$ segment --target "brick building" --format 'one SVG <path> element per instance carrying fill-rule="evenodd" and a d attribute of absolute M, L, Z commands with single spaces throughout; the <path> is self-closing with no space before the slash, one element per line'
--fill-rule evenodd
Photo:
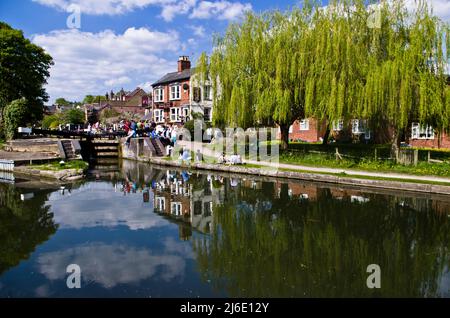
<path fill-rule="evenodd" d="M 188 57 L 183 56 L 178 59 L 178 68 L 177 72 L 169 73 L 165 75 L 152 85 L 153 89 L 153 118 L 156 123 L 168 123 L 181 124 L 188 119 L 190 111 L 190 81 L 192 69 L 191 68 L 191 63 Z"/>
<path fill-rule="evenodd" d="M 445 148 L 450 149 L 450 135 L 445 132 L 439 133 L 435 131 L 433 127 L 429 126 L 422 125 L 416 122 L 411 124 L 411 133 L 409 134 L 407 142 L 413 147 L 430 148 Z"/>
<path fill-rule="evenodd" d="M 195 79 L 194 70 L 191 66 L 191 62 L 188 56 L 181 56 L 178 61 L 178 67 L 177 72 L 168 73 L 152 85 L 153 89 L 153 118 L 156 123 L 170 123 L 180 125 L 189 120 L 192 113 L 201 113 L 206 121 L 210 121 L 212 117 L 212 94 L 211 85 L 201 85 Z"/>

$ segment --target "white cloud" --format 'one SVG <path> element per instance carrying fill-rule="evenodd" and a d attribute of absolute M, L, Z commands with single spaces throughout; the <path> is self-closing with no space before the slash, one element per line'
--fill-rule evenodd
<path fill-rule="evenodd" d="M 201 1 L 197 7 L 195 8 L 189 18 L 205 19 L 209 19 L 215 17 L 221 20 L 235 20 L 242 17 L 246 11 L 252 10 L 252 5 L 249 3 L 232 2 L 224 0 L 218 1 Z"/>
<path fill-rule="evenodd" d="M 81 13 L 95 15 L 115 15 L 122 14 L 146 7 L 150 5 L 163 5 L 177 2 L 174 0 L 103 0 L 99 1 L 85 0 L 33 0 L 33 1 L 47 6 L 56 8 L 60 10 L 66 11 L 70 4 L 74 4 L 80 7 Z"/>
<path fill-rule="evenodd" d="M 113 87 L 117 87 L 119 85 L 127 84 L 131 82 L 131 79 L 127 76 L 123 76 L 121 77 L 112 79 L 105 81 L 105 85 Z"/>
<path fill-rule="evenodd" d="M 150 192 L 150 202 L 146 205 L 143 204 L 143 200 L 142 193 L 137 193 L 124 196 L 120 188 L 114 188 L 109 184 L 105 182 L 96 182 L 83 185 L 69 193 L 63 195 L 59 192 L 55 192 L 50 195 L 49 200 L 51 204 L 55 222 L 59 224 L 59 229 L 77 229 L 94 227 L 99 226 L 107 227 L 126 226 L 131 230 L 138 230 L 162 227 L 168 225 L 163 219 L 153 212 L 153 192 Z M 114 203 L 112 203 L 111 196 L 115 198 Z"/>
<path fill-rule="evenodd" d="M 203 26 L 199 26 L 191 25 L 193 26 L 189 26 L 189 27 L 193 32 L 195 36 L 202 38 L 206 36 L 206 31 L 204 27 Z"/>
<path fill-rule="evenodd" d="M 428 0 L 428 4 L 432 6 L 433 10 L 433 13 L 438 16 L 445 21 L 450 22 L 450 1 L 448 0 Z M 414 10 L 417 6 L 417 0 L 406 0 L 406 4 L 408 8 Z"/>
<path fill-rule="evenodd" d="M 161 17 L 166 21 L 172 21 L 175 16 L 178 15 L 183 15 L 189 13 L 192 8 L 196 6 L 197 0 L 184 0 L 182 1 L 177 1 L 174 3 L 164 4 L 162 7 Z"/>
<path fill-rule="evenodd" d="M 243 4 L 239 2 L 233 2 L 221 0 L 217 1 L 181 0 L 104 0 L 100 1 L 84 0 L 32 0 L 35 2 L 64 11 L 72 4 L 79 6 L 82 14 L 97 15 L 120 15 L 150 6 L 156 6 L 161 8 L 161 12 L 160 16 L 166 21 L 172 21 L 175 16 L 190 14 L 191 18 L 198 18 L 205 19 L 216 18 L 224 20 L 233 20 L 240 17 L 244 11 L 252 9 L 252 7 L 250 3 Z"/>
<path fill-rule="evenodd" d="M 155 254 L 151 250 L 124 245 L 116 244 L 93 243 L 88 245 L 82 245 L 59 251 L 44 253 L 39 256 L 38 261 L 38 270 L 50 280 L 61 280 L 65 278 L 66 272 L 66 268 L 68 264 L 75 264 L 79 265 L 82 271 L 82 278 L 84 283 L 89 282 L 95 282 L 101 285 L 105 288 L 112 288 L 121 284 L 136 284 L 143 280 L 150 279 L 158 275 L 163 281 L 170 281 L 176 278 L 182 279 L 185 273 L 186 263 L 186 259 L 192 258 L 192 253 L 190 249 L 178 246 L 174 249 L 168 250 L 161 254 Z M 168 240 L 167 244 L 172 244 Z"/>
<path fill-rule="evenodd" d="M 73 100 L 81 100 L 85 94 L 102 94 L 124 84 L 129 84 L 128 89 L 133 89 L 138 83 L 155 81 L 166 73 L 176 68 L 175 60 L 169 61 L 162 57 L 172 54 L 177 55 L 181 47 L 181 43 L 178 32 L 173 31 L 163 32 L 155 31 L 145 28 L 129 28 L 122 34 L 117 34 L 109 30 L 97 33 L 83 32 L 76 30 L 66 30 L 54 31 L 48 34 L 34 35 L 33 42 L 43 47 L 54 59 L 55 64 L 50 71 L 51 75 L 46 89 L 52 99 L 63 97 Z"/>

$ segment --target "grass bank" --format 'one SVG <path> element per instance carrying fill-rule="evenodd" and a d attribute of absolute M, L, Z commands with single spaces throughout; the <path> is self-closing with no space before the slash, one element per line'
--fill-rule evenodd
<path fill-rule="evenodd" d="M 89 165 L 88 163 L 81 160 L 75 160 L 73 161 L 69 161 L 62 164 L 59 162 L 53 162 L 46 164 L 38 165 L 34 165 L 30 166 L 30 168 L 47 171 L 60 171 L 72 169 L 82 170 L 86 170 L 87 169 Z"/>
<path fill-rule="evenodd" d="M 450 177 L 450 152 L 445 151 L 427 150 L 421 149 L 419 153 L 419 161 L 417 166 L 408 166 L 397 164 L 386 158 L 386 151 L 388 151 L 385 146 L 374 146 L 365 148 L 361 147 L 347 148 L 339 147 L 337 151 L 342 155 L 342 159 L 336 160 L 336 146 L 323 147 L 322 145 L 302 145 L 299 147 L 281 152 L 280 157 L 280 162 L 283 163 L 317 167 L 349 169 L 374 172 L 395 173 L 418 175 Z M 430 163 L 426 161 L 428 156 L 429 151 L 433 159 L 437 159 L 442 161 L 442 163 Z M 375 159 L 376 157 L 384 159 Z"/>

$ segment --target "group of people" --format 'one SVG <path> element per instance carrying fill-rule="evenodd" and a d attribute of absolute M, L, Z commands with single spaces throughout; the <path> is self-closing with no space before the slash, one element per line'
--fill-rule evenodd
<path fill-rule="evenodd" d="M 136 121 L 133 120 L 121 122 L 121 129 L 127 134 L 127 138 L 126 143 L 129 145 L 130 139 L 138 137 L 149 137 L 153 139 L 159 139 L 164 146 L 169 146 L 174 147 L 177 139 L 177 135 L 178 129 L 176 125 L 158 125 L 154 122 L 142 121 Z"/>

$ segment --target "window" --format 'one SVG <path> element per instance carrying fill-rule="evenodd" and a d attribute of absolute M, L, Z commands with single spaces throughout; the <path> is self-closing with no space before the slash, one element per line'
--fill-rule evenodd
<path fill-rule="evenodd" d="M 204 213 L 203 212 L 204 217 L 206 217 L 211 216 L 212 214 L 213 209 L 212 208 L 212 202 L 204 202 L 204 211 L 203 209 Z"/>
<path fill-rule="evenodd" d="M 344 121 L 342 120 L 337 120 L 333 122 L 333 131 L 342 131 L 344 128 Z"/>
<path fill-rule="evenodd" d="M 211 101 L 212 99 L 212 90 L 210 85 L 206 85 L 205 87 L 204 85 L 204 93 L 203 97 L 205 101 Z"/>
<path fill-rule="evenodd" d="M 293 126 L 292 124 L 289 128 L 289 134 L 293 133 Z"/>
<path fill-rule="evenodd" d="M 184 121 L 188 121 L 189 119 L 189 109 L 190 108 L 187 107 L 183 108 L 182 113 L 182 114 Z"/>
<path fill-rule="evenodd" d="M 433 127 L 429 125 L 421 125 L 418 123 L 413 123 L 412 126 L 412 139 L 434 139 L 435 135 Z"/>
<path fill-rule="evenodd" d="M 159 89 L 155 89 L 154 94 L 155 94 L 154 99 L 155 102 L 163 102 L 164 100 L 164 89 L 162 88 L 157 88 Z"/>
<path fill-rule="evenodd" d="M 206 122 L 210 122 L 211 120 L 211 108 L 205 108 L 204 111 L 204 119 Z"/>
<path fill-rule="evenodd" d="M 197 103 L 201 102 L 201 91 L 200 87 L 194 87 L 193 90 L 193 101 L 197 102 Z"/>
<path fill-rule="evenodd" d="M 180 108 L 171 108 L 170 111 L 170 119 L 172 122 L 176 122 L 179 121 L 180 112 Z"/>
<path fill-rule="evenodd" d="M 363 134 L 367 132 L 367 124 L 366 120 L 362 120 L 356 119 L 354 120 L 352 120 L 352 133 L 355 134 Z"/>
<path fill-rule="evenodd" d="M 181 86 L 179 85 L 175 85 L 170 87 L 170 100 L 177 100 L 181 99 Z"/>
<path fill-rule="evenodd" d="M 164 111 L 162 110 L 157 109 L 155 110 L 154 111 L 154 118 L 155 122 L 159 123 L 164 122 Z"/>
<path fill-rule="evenodd" d="M 172 202 L 171 205 L 171 214 L 178 216 L 181 216 L 182 214 L 182 204 L 179 202 Z"/>
<path fill-rule="evenodd" d="M 156 209 L 161 212 L 164 212 L 165 210 L 165 198 L 163 197 L 156 197 Z"/>
<path fill-rule="evenodd" d="M 309 129 L 309 120 L 307 119 L 303 119 L 305 120 L 301 120 L 300 123 L 300 131 L 308 131 Z"/>

